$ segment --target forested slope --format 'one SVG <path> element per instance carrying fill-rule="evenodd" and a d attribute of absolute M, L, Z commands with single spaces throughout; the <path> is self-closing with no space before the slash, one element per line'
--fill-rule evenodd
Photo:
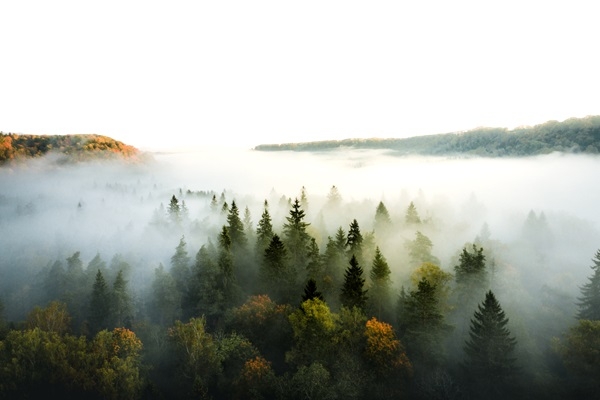
<path fill-rule="evenodd" d="M 59 160 L 63 162 L 73 162 L 97 159 L 112 159 L 117 158 L 133 160 L 139 159 L 141 152 L 134 147 L 108 137 L 94 134 L 66 135 L 24 135 L 0 132 L 0 165 L 10 161 L 39 157 L 52 153 L 60 155 Z"/>
<path fill-rule="evenodd" d="M 517 157 L 538 155 L 556 152 L 597 154 L 600 148 L 600 116 L 589 116 L 585 118 L 572 118 L 562 122 L 552 121 L 530 127 L 522 127 L 511 130 L 504 128 L 491 128 L 483 127 L 464 132 L 411 137 L 402 139 L 394 138 L 382 139 L 378 138 L 334 140 L 299 143 L 273 144 L 262 144 L 255 147 L 256 150 L 265 151 L 324 151 L 342 148 L 371 149 L 389 149 L 400 155 L 471 155 L 491 157 Z"/>

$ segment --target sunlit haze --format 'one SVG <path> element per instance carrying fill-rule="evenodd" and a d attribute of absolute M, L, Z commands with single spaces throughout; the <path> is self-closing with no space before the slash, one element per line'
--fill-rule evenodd
<path fill-rule="evenodd" d="M 466 130 L 480 126 L 512 127 L 598 114 L 600 58 L 595 50 L 599 29 L 595 2 L 508 1 L 495 3 L 470 1 L 376 2 L 336 1 L 170 2 L 104 1 L 95 3 L 74 1 L 3 1 L 0 5 L 2 39 L 0 45 L 0 131 L 39 134 L 99 133 L 144 149 L 174 149 L 210 145 L 250 147 L 260 144 L 360 137 L 401 137 Z"/>

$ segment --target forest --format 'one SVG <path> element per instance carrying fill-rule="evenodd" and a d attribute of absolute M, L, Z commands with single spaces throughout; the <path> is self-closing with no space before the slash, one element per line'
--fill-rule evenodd
<path fill-rule="evenodd" d="M 589 116 L 585 118 L 572 118 L 561 122 L 551 121 L 530 127 L 519 127 L 514 129 L 485 127 L 477 128 L 465 132 L 438 134 L 411 137 L 403 139 L 385 139 L 381 138 L 365 139 L 349 139 L 338 141 L 325 141 L 298 143 L 276 144 L 272 145 L 266 144 L 256 146 L 256 150 L 265 151 L 324 151 L 343 148 L 366 149 L 383 149 L 392 151 L 396 155 L 472 156 L 485 157 L 521 157 L 553 153 L 551 152 L 597 154 L 600 148 L 600 116 Z"/>
<path fill-rule="evenodd" d="M 600 389 L 600 235 L 594 223 L 557 210 L 527 209 L 504 211 L 468 195 L 465 203 L 413 190 L 400 191 L 400 195 L 353 197 L 334 184 L 325 193 L 310 193 L 309 186 L 299 185 L 296 192 L 247 193 L 190 186 L 165 173 L 165 165 L 96 162 L 85 165 L 48 165 L 41 159 L 25 167 L 0 170 L 0 293 L 1 309 L 0 348 L 0 398 L 118 398 L 291 399 L 362 399 L 597 398 Z M 192 175 L 202 174 L 202 169 L 187 167 Z"/>

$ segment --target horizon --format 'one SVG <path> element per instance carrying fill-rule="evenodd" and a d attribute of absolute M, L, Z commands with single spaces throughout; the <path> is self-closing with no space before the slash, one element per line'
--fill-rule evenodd
<path fill-rule="evenodd" d="M 264 144 L 379 137 L 397 138 L 463 131 L 483 126 L 512 128 L 599 114 L 594 95 L 600 88 L 595 72 L 600 68 L 600 59 L 590 51 L 598 34 L 593 5 L 510 1 L 495 6 L 464 0 L 450 4 L 438 1 L 410 5 L 387 2 L 366 5 L 343 2 L 284 4 L 272 1 L 234 2 L 232 8 L 221 4 L 180 4 L 167 7 L 141 2 L 105 2 L 97 6 L 62 0 L 51 4 L 40 2 L 8 2 L 0 5 L 6 42 L 2 44 L 3 63 L 0 76 L 3 131 L 27 134 L 58 134 L 97 133 L 145 149 L 164 149 L 205 145 L 249 147 Z"/>

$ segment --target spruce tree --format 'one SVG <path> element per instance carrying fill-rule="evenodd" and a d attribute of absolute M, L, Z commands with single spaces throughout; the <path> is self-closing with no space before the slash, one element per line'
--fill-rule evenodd
<path fill-rule="evenodd" d="M 407 224 L 420 224 L 421 220 L 419 216 L 416 208 L 412 200 L 408 207 L 405 216 L 405 220 Z"/>
<path fill-rule="evenodd" d="M 385 233 L 391 226 L 391 219 L 388 211 L 386 207 L 382 201 L 380 201 L 376 209 L 375 216 L 375 221 L 374 225 L 375 231 L 381 233 Z"/>
<path fill-rule="evenodd" d="M 365 280 L 363 277 L 363 270 L 360 266 L 354 254 L 349 262 L 350 266 L 345 271 L 344 283 L 341 291 L 340 300 L 343 307 L 350 308 L 356 307 L 364 310 L 367 299 L 367 290 L 364 289 Z"/>
<path fill-rule="evenodd" d="M 302 302 L 309 300 L 316 299 L 320 299 L 318 300 L 325 301 L 321 292 L 317 290 L 317 285 L 315 280 L 311 278 L 311 279 L 308 280 L 306 285 L 304 289 L 304 293 L 302 297 Z"/>
<path fill-rule="evenodd" d="M 256 233 L 256 252 L 257 256 L 262 257 L 266 248 L 267 248 L 274 234 L 273 229 L 272 220 L 269 212 L 269 208 L 267 200 L 265 200 L 263 212 L 257 226 Z"/>
<path fill-rule="evenodd" d="M 581 295 L 578 299 L 579 300 L 578 307 L 579 307 L 578 318 L 584 320 L 600 320 L 600 250 L 598 250 L 595 255 L 595 259 L 592 259 L 593 264 L 591 268 L 593 271 L 592 275 L 588 278 L 589 282 L 580 287 Z"/>
<path fill-rule="evenodd" d="M 173 223 L 177 224 L 181 222 L 181 210 L 178 199 L 173 194 L 169 204 L 168 213 L 170 219 Z"/>
<path fill-rule="evenodd" d="M 90 320 L 89 318 L 90 327 L 93 333 L 97 332 L 103 329 L 107 329 L 111 310 L 110 293 L 102 272 L 98 269 L 92 291 L 90 303 Z"/>
<path fill-rule="evenodd" d="M 284 235 L 284 242 L 288 251 L 291 266 L 296 273 L 305 270 L 307 262 L 307 247 L 310 237 L 306 231 L 307 226 L 311 224 L 304 222 L 305 212 L 301 208 L 300 201 L 296 198 L 289 213 L 290 217 L 286 217 L 287 223 L 285 223 L 283 227 Z"/>
<path fill-rule="evenodd" d="M 464 366 L 471 376 L 489 383 L 503 383 L 515 370 L 516 359 L 512 356 L 516 345 L 516 339 L 511 334 L 507 327 L 509 321 L 492 291 L 486 293 L 484 301 L 480 304 L 471 321 L 469 336 L 464 348 L 467 357 Z"/>
<path fill-rule="evenodd" d="M 131 297 L 128 290 L 127 283 L 124 277 L 123 270 L 120 270 L 117 275 L 113 284 L 112 297 L 112 312 L 114 324 L 115 327 L 125 327 L 129 328 L 131 326 L 133 315 L 133 309 Z"/>
<path fill-rule="evenodd" d="M 360 231 L 359 225 L 356 219 L 351 222 L 347 238 L 346 246 L 348 246 L 348 250 L 349 254 L 353 254 L 360 261 L 362 261 L 362 249 L 363 237 Z"/>
<path fill-rule="evenodd" d="M 171 258 L 171 268 L 170 273 L 176 283 L 177 287 L 181 294 L 187 293 L 189 282 L 191 274 L 189 266 L 190 262 L 190 258 L 186 249 L 185 237 L 182 236 L 176 249 L 174 254 Z"/>
<path fill-rule="evenodd" d="M 245 233 L 244 225 L 239 215 L 239 210 L 236 204 L 235 200 L 233 200 L 227 218 L 229 235 L 234 249 L 242 248 L 247 244 L 247 239 Z"/>
<path fill-rule="evenodd" d="M 391 281 L 390 277 L 391 273 L 388 263 L 378 247 L 376 247 L 375 255 L 373 259 L 370 275 L 372 286 L 370 290 L 370 296 L 374 309 L 379 320 L 381 320 L 382 316 L 385 312 L 389 303 L 389 300 Z"/>

